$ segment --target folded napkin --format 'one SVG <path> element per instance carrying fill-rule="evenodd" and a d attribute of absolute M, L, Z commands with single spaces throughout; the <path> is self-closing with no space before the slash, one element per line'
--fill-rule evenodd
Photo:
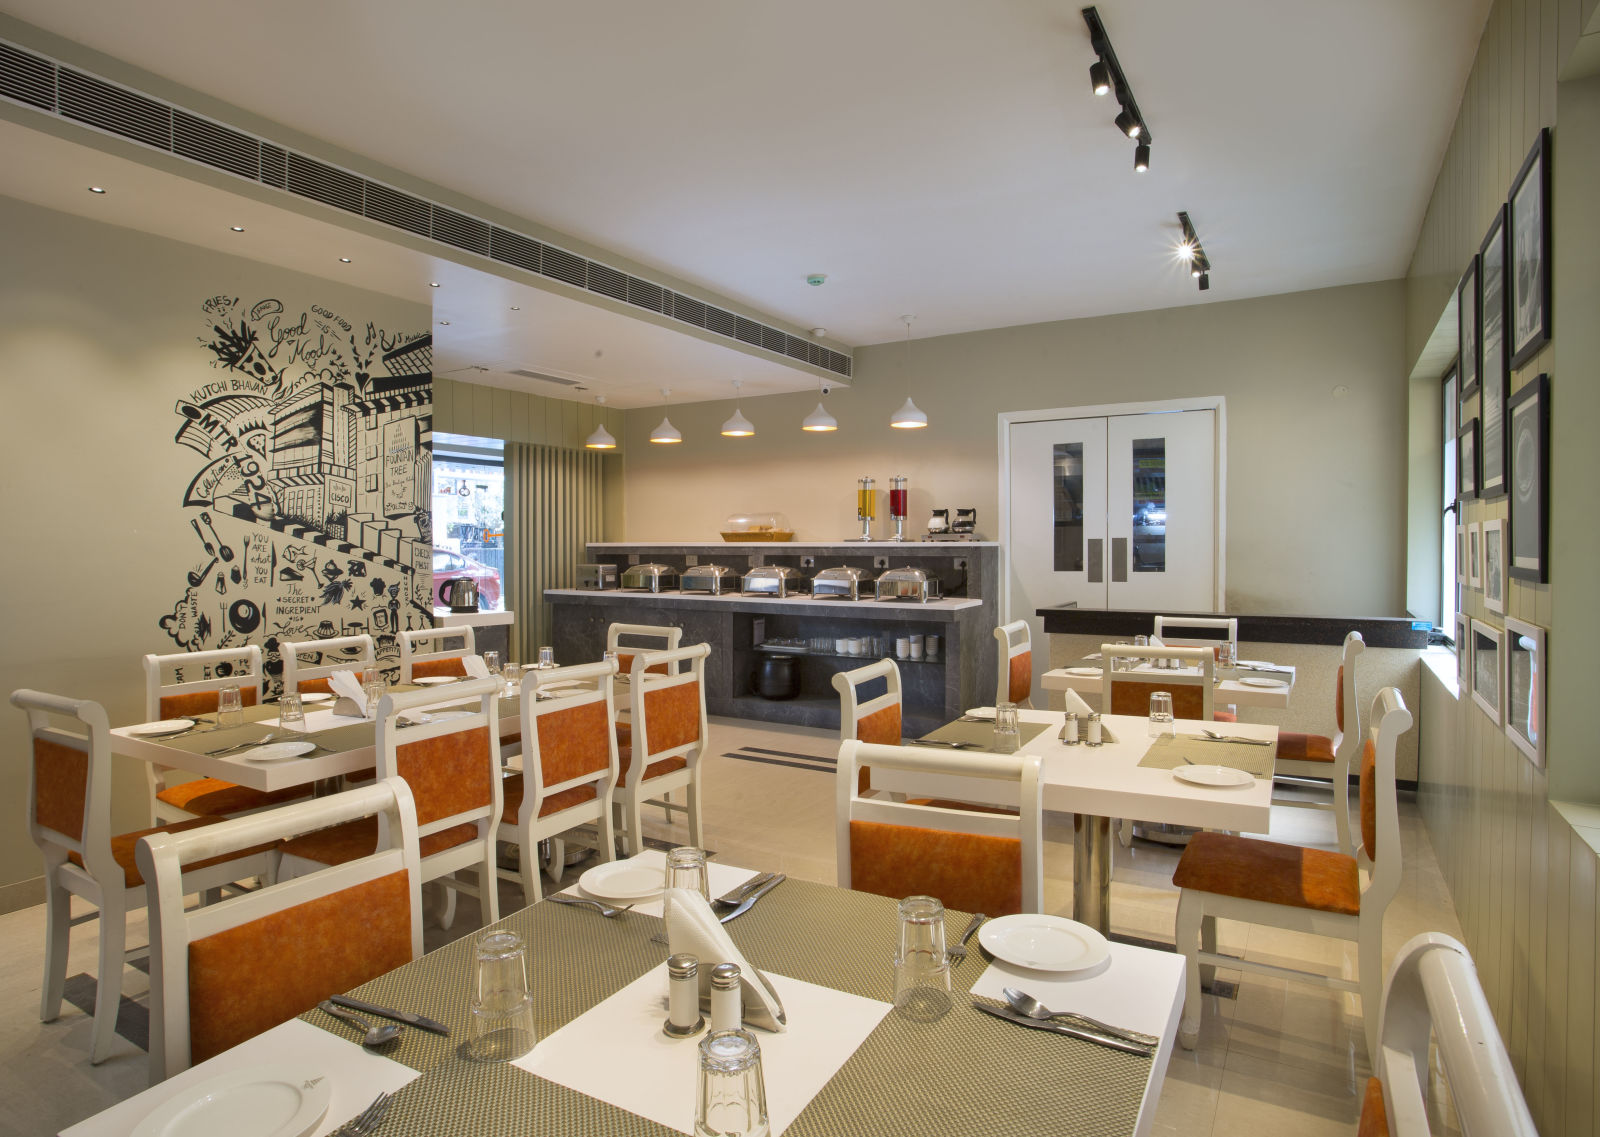
<path fill-rule="evenodd" d="M 473 679 L 484 679 L 489 678 L 490 674 L 486 664 L 480 655 L 474 654 L 469 654 L 462 657 L 463 666 L 468 676 Z"/>
<path fill-rule="evenodd" d="M 353 670 L 336 670 L 328 675 L 330 687 L 338 698 L 333 708 L 333 713 L 346 718 L 366 718 L 366 696 L 360 680 Z"/>
<path fill-rule="evenodd" d="M 1094 712 L 1092 707 L 1075 691 L 1068 689 L 1063 692 L 1065 700 L 1064 712 L 1076 712 L 1082 717 Z"/>
<path fill-rule="evenodd" d="M 745 1024 L 780 1033 L 787 1030 L 783 1004 L 768 979 L 749 963 L 732 941 L 705 898 L 696 891 L 675 888 L 666 890 L 666 897 L 672 902 L 668 906 L 668 936 L 671 954 L 687 953 L 698 958 L 701 1002 L 703 1007 L 709 1007 L 711 968 L 720 963 L 733 963 L 739 967 L 742 978 L 743 1017 Z"/>

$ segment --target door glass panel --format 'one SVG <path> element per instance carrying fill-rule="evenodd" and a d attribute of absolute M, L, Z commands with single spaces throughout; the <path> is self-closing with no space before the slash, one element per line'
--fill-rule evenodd
<path fill-rule="evenodd" d="M 1133 572 L 1165 572 L 1167 518 L 1166 505 L 1166 442 L 1164 438 L 1134 439 L 1132 446 L 1133 484 Z"/>
<path fill-rule="evenodd" d="M 1058 443 L 1053 446 L 1053 542 L 1054 570 L 1060 572 L 1080 572 L 1084 570 L 1083 485 L 1083 443 Z"/>

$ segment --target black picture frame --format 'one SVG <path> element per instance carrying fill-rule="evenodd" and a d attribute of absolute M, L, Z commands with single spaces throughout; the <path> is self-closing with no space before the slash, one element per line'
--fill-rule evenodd
<path fill-rule="evenodd" d="M 1523 366 L 1551 339 L 1551 255 L 1552 251 L 1550 130 L 1543 127 L 1514 181 L 1509 202 L 1509 306 L 1507 323 L 1513 370 Z"/>
<path fill-rule="evenodd" d="M 1458 389 L 1462 406 L 1477 391 L 1480 376 L 1481 348 L 1478 338 L 1479 318 L 1479 258 L 1475 253 L 1457 285 L 1458 364 Z"/>
<path fill-rule="evenodd" d="M 1477 474 L 1478 422 L 1475 417 L 1465 423 L 1457 433 L 1457 500 L 1471 499 L 1477 497 Z"/>
<path fill-rule="evenodd" d="M 1508 355 L 1506 334 L 1509 312 L 1506 275 L 1508 260 L 1507 225 L 1510 208 L 1502 203 L 1481 245 L 1478 257 L 1480 384 L 1479 399 L 1478 498 L 1498 498 L 1506 493 L 1506 452 L 1504 424 L 1505 403 L 1511 371 Z"/>
<path fill-rule="evenodd" d="M 1510 447 L 1507 475 L 1509 502 L 1508 569 L 1510 577 L 1537 583 L 1548 582 L 1549 428 L 1550 400 L 1548 375 L 1541 373 L 1514 392 L 1507 404 L 1507 431 Z"/>

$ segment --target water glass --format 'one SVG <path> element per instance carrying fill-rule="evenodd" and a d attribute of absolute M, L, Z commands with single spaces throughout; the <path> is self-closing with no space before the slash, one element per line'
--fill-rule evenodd
<path fill-rule="evenodd" d="M 1232 671 L 1237 667 L 1237 652 L 1236 645 L 1231 641 L 1224 641 L 1218 645 L 1216 653 L 1216 662 L 1218 669 Z"/>
<path fill-rule="evenodd" d="M 1149 720 L 1148 735 L 1152 738 L 1175 734 L 1175 728 L 1172 693 L 1164 691 L 1157 691 L 1151 694 L 1149 704 Z"/>
<path fill-rule="evenodd" d="M 1017 703 L 1001 702 L 996 707 L 992 749 L 995 753 L 1008 754 L 1017 752 L 1020 748 L 1020 735 Z"/>
<path fill-rule="evenodd" d="M 532 999 L 529 989 L 525 943 L 517 934 L 504 930 L 487 933 L 479 938 L 476 945 L 476 974 L 470 1000 L 472 1036 L 467 1045 L 466 1055 L 473 1060 L 488 1062 L 510 1061 L 529 1052 L 536 1042 Z"/>
<path fill-rule="evenodd" d="M 376 718 L 379 705 L 386 692 L 386 681 L 382 671 L 376 668 L 370 668 L 363 673 L 363 690 L 366 697 L 366 706 L 365 715 L 369 718 Z"/>
<path fill-rule="evenodd" d="M 1128 658 L 1114 655 L 1111 664 L 1113 670 L 1126 670 L 1130 668 L 1131 661 Z M 1127 640 L 1118 640 L 1115 644 L 1119 647 L 1126 647 L 1130 645 Z"/>
<path fill-rule="evenodd" d="M 927 896 L 911 896 L 899 903 L 900 926 L 898 950 L 895 959 L 894 1006 L 901 1016 L 916 1022 L 934 1022 L 947 1013 L 951 1005 L 950 967 L 946 947 L 944 907 L 938 899 Z"/>
<path fill-rule="evenodd" d="M 1139 647 L 1147 647 L 1149 644 L 1149 636 L 1141 634 L 1134 637 L 1134 646 Z"/>
<path fill-rule="evenodd" d="M 489 676 L 497 676 L 502 674 L 501 654 L 497 651 L 484 651 L 482 657 Z"/>
<path fill-rule="evenodd" d="M 710 1032 L 699 1044 L 699 1070 L 694 1133 L 698 1137 L 766 1137 L 770 1130 L 759 1043 L 754 1035 L 742 1029 Z"/>
<path fill-rule="evenodd" d="M 557 667 L 552 646 L 541 646 L 539 649 L 539 658 L 537 666 L 541 669 L 551 669 Z"/>
<path fill-rule="evenodd" d="M 236 683 L 222 687 L 218 692 L 217 715 L 217 728 L 224 729 L 243 726 L 243 706 L 241 688 Z"/>
<path fill-rule="evenodd" d="M 672 849 L 667 853 L 664 880 L 664 889 L 682 888 L 697 892 L 709 902 L 709 893 L 706 850 L 700 848 L 685 846 Z M 670 917 L 671 903 L 670 892 L 663 892 L 663 925 L 670 929 Z"/>
<path fill-rule="evenodd" d="M 301 695 L 297 692 L 286 692 L 279 699 L 279 725 L 284 728 L 299 731 L 305 730 L 305 715 Z"/>

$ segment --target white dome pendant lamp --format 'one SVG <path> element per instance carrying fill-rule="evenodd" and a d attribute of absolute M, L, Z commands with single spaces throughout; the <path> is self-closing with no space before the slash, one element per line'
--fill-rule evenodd
<path fill-rule="evenodd" d="M 727 437 L 748 437 L 754 435 L 755 429 L 752 423 L 741 413 L 736 404 L 736 409 L 733 415 L 722 425 L 720 433 Z M 732 380 L 736 401 L 743 381 L 737 380 Z"/>
<path fill-rule="evenodd" d="M 606 430 L 603 421 L 587 439 L 585 444 L 586 448 L 597 450 L 611 450 L 616 448 L 617 444 L 616 439 Z M 605 395 L 596 396 L 596 404 L 603 412 L 605 400 Z"/>
<path fill-rule="evenodd" d="M 827 410 L 820 399 L 815 410 L 803 420 L 802 427 L 803 431 L 815 433 L 832 432 L 838 430 L 838 422 Z M 827 389 L 825 384 L 819 383 L 821 393 L 825 393 Z"/>
<path fill-rule="evenodd" d="M 682 433 L 670 423 L 670 419 L 664 414 L 663 420 L 652 432 L 650 436 L 650 442 L 660 444 L 674 444 L 682 442 Z M 670 395 L 670 389 L 662 388 L 661 392 L 664 402 Z"/>
<path fill-rule="evenodd" d="M 911 326 L 915 316 L 908 314 L 901 317 L 906 326 L 906 363 L 905 372 L 908 391 L 908 396 L 904 404 L 891 418 L 890 427 L 902 429 L 916 429 L 925 428 L 928 424 L 928 418 L 925 412 L 916 406 L 909 392 L 912 377 L 910 352 Z"/>

